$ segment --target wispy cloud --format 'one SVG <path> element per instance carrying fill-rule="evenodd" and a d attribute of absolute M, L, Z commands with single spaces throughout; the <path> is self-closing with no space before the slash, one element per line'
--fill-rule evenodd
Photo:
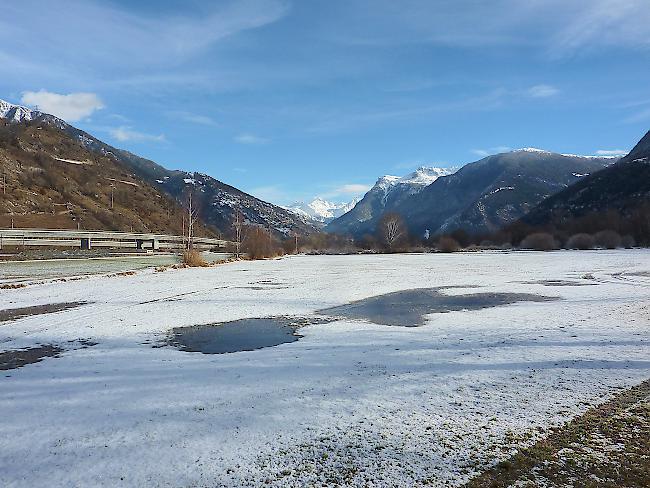
<path fill-rule="evenodd" d="M 616 149 L 612 150 L 597 150 L 595 154 L 599 156 L 622 156 L 620 157 L 627 155 L 629 151 L 627 150 L 619 149 Z"/>
<path fill-rule="evenodd" d="M 168 116 L 190 123 L 215 127 L 218 126 L 217 122 L 211 117 L 191 112 L 183 111 L 170 111 Z"/>
<path fill-rule="evenodd" d="M 388 0 L 357 0 L 332 9 L 331 16 L 340 21 L 338 27 L 329 34 L 332 39 L 343 43 L 364 46 L 381 46 L 402 44 L 427 43 L 468 47 L 482 47 L 512 45 L 536 47 L 553 57 L 563 57 L 584 50 L 592 50 L 603 45 L 640 48 L 650 47 L 650 11 L 646 0 L 576 0 L 569 2 L 565 0 L 493 0 L 489 2 L 477 2 L 473 0 L 458 0 L 451 2 L 432 2 L 428 0 L 403 0 L 399 2 Z"/>
<path fill-rule="evenodd" d="M 4 49 L 10 54 L 16 39 L 28 39 L 38 32 L 40 50 L 34 49 L 32 59 L 40 63 L 43 69 L 49 69 L 54 66 L 72 66 L 79 72 L 85 71 L 83 67 L 90 67 L 94 71 L 111 75 L 117 67 L 122 77 L 126 70 L 136 69 L 142 73 L 142 68 L 177 66 L 222 40 L 244 31 L 257 28 L 274 22 L 285 16 L 289 10 L 289 4 L 283 0 L 246 0 L 203 4 L 197 8 L 187 9 L 185 14 L 165 14 L 153 11 L 145 15 L 118 6 L 113 2 L 102 2 L 98 0 L 67 0 L 65 9 L 44 6 L 40 0 L 23 0 L 20 4 L 8 3 L 3 6 L 3 15 L 0 19 L 0 41 L 5 48 L 0 48 L 0 55 Z M 101 19 L 101 22 L 92 22 L 87 19 Z"/>
<path fill-rule="evenodd" d="M 164 134 L 157 135 L 145 133 L 133 130 L 131 127 L 121 126 L 122 127 L 114 128 L 109 130 L 110 135 L 115 139 L 121 142 L 165 142 L 166 140 Z"/>
<path fill-rule="evenodd" d="M 580 50 L 593 50 L 601 46 L 611 46 L 641 48 L 650 48 L 650 11 L 647 0 L 590 0 L 578 2 L 560 2 L 565 4 L 564 9 L 568 14 L 565 19 L 560 11 L 556 19 L 564 19 L 558 24 L 558 29 L 551 38 L 550 45 L 550 52 L 556 56 L 565 56 L 573 54 Z M 559 3 L 561 0 L 554 0 L 546 3 Z"/>
<path fill-rule="evenodd" d="M 650 107 L 640 111 L 636 113 L 625 118 L 624 121 L 626 123 L 633 123 L 644 122 L 650 119 Z"/>
<path fill-rule="evenodd" d="M 260 144 L 264 144 L 270 142 L 270 139 L 254 135 L 254 134 L 245 133 L 235 136 L 234 141 L 241 144 L 254 145 Z"/>
<path fill-rule="evenodd" d="M 270 185 L 268 186 L 262 186 L 249 189 L 247 192 L 252 195 L 265 201 L 277 204 L 288 204 L 290 200 L 291 200 L 287 194 L 280 186 L 276 185 Z"/>
<path fill-rule="evenodd" d="M 492 155 L 511 151 L 513 149 L 508 146 L 497 146 L 484 149 L 472 149 L 471 152 L 476 155 L 482 157 L 486 157 Z"/>
<path fill-rule="evenodd" d="M 552 97 L 558 94 L 560 91 L 559 89 L 551 85 L 545 84 L 539 84 L 531 87 L 526 91 L 528 95 L 533 98 L 545 98 Z"/>
<path fill-rule="evenodd" d="M 370 185 L 351 183 L 349 184 L 345 184 L 336 188 L 335 192 L 338 194 L 359 194 L 367 192 L 371 187 Z"/>
<path fill-rule="evenodd" d="M 37 92 L 31 91 L 23 92 L 21 102 L 26 105 L 32 106 L 43 112 L 54 115 L 69 122 L 74 122 L 80 120 L 89 116 L 96 111 L 105 107 L 100 98 L 95 93 L 82 93 L 60 94 L 41 90 Z"/>

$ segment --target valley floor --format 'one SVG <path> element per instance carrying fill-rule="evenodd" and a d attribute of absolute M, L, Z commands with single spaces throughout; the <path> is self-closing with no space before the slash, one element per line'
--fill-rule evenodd
<path fill-rule="evenodd" d="M 0 352 L 6 359 L 0 380 L 0 485 L 6 487 L 139 486 L 182 487 L 251 486 L 459 486 L 498 462 L 511 459 L 518 449 L 534 446 L 554 428 L 650 378 L 650 257 L 648 250 L 585 251 L 339 256 L 298 256 L 278 260 L 232 263 L 206 269 L 146 270 L 130 275 L 86 278 L 1 290 Z M 560 298 L 553 301 L 528 301 L 480 309 L 431 314 L 421 327 L 385 326 L 348 318 L 301 327 L 298 341 L 258 350 L 225 354 L 200 354 L 160 345 L 170 328 L 268 316 L 313 317 L 315 311 L 394 291 L 437 287 L 445 294 L 524 293 Z M 43 350 L 41 362 L 27 364 Z"/>

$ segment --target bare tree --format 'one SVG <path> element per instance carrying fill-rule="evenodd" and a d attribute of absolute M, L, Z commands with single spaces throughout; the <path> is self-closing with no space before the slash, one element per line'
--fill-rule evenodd
<path fill-rule="evenodd" d="M 187 206 L 187 228 L 186 241 L 186 250 L 193 250 L 194 226 L 198 218 L 198 208 L 195 207 L 193 203 L 193 193 L 191 190 L 188 195 Z"/>
<path fill-rule="evenodd" d="M 235 230 L 235 239 L 236 255 L 236 259 L 240 258 L 242 239 L 243 226 L 244 224 L 243 214 L 240 209 L 235 212 L 235 217 L 233 221 L 233 226 Z"/>
<path fill-rule="evenodd" d="M 380 220 L 378 228 L 380 236 L 391 251 L 406 235 L 406 227 L 402 218 L 400 215 L 394 212 L 385 213 Z"/>

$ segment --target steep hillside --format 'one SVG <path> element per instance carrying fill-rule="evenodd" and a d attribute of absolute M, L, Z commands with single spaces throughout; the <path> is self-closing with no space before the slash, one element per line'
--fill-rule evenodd
<path fill-rule="evenodd" d="M 327 225 L 326 230 L 330 232 L 360 236 L 366 233 L 372 233 L 384 212 L 392 210 L 421 191 L 440 177 L 450 174 L 454 171 L 446 168 L 420 167 L 414 172 L 402 177 L 386 175 L 378 179 L 376 183 L 352 209 Z"/>
<path fill-rule="evenodd" d="M 316 231 L 315 227 L 304 219 L 282 208 L 260 200 L 208 175 L 167 169 L 154 162 L 126 151 L 115 148 L 51 115 L 45 114 L 38 111 L 0 101 L 0 115 L 9 125 L 20 123 L 58 130 L 67 135 L 69 144 L 75 144 L 98 157 L 110 159 L 117 165 L 126 169 L 135 177 L 170 197 L 179 205 L 185 205 L 188 193 L 192 191 L 199 210 L 199 218 L 207 225 L 212 227 L 226 237 L 232 234 L 232 223 L 235 213 L 239 210 L 243 213 L 245 222 L 274 229 L 278 234 L 287 235 L 294 233 L 308 234 Z"/>
<path fill-rule="evenodd" d="M 113 158 L 90 151 L 77 140 L 53 125 L 0 119 L 0 170 L 2 174 L 0 193 L 0 226 L 9 227 L 12 221 L 18 227 L 105 229 L 113 230 L 176 233 L 181 233 L 184 211 L 176 201 L 140 179 L 129 168 Z M 201 228 L 198 233 L 205 235 L 217 235 L 213 229 Z"/>
<path fill-rule="evenodd" d="M 631 225 L 640 233 L 642 226 L 650 227 L 650 130 L 639 142 L 628 155 L 615 164 L 580 180 L 575 184 L 543 201 L 521 219 L 522 223 L 533 226 L 551 226 L 558 228 L 581 227 L 587 220 L 604 221 L 605 214 L 610 214 L 610 220 L 617 214 L 624 220 L 638 219 L 638 224 Z M 580 218 L 585 222 L 579 223 Z M 607 225 L 614 225 L 610 221 Z"/>

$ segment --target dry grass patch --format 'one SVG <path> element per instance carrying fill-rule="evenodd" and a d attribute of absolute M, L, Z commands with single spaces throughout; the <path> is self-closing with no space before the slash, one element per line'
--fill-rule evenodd
<path fill-rule="evenodd" d="M 208 264 L 203 257 L 199 251 L 195 250 L 188 250 L 183 252 L 182 259 L 182 263 L 187 266 L 192 267 L 207 267 Z"/>
<path fill-rule="evenodd" d="M 650 379 L 633 388 L 623 391 L 610 400 L 590 410 L 559 428 L 552 431 L 550 435 L 481 474 L 466 484 L 466 488 L 515 486 L 522 487 L 563 487 L 568 486 L 591 487 L 650 487 L 650 396 Z"/>

